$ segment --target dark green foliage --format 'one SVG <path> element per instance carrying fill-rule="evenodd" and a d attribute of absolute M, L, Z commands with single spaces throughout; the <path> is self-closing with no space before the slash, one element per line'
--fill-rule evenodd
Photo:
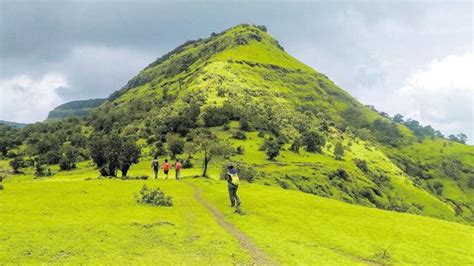
<path fill-rule="evenodd" d="M 172 159 L 176 159 L 176 155 L 181 154 L 184 152 L 184 146 L 185 144 L 183 140 L 176 134 L 168 134 L 166 140 L 167 138 L 167 147 L 169 152 L 171 153 Z"/>
<path fill-rule="evenodd" d="M 371 126 L 371 130 L 375 138 L 380 142 L 387 145 L 394 146 L 399 146 L 401 143 L 403 136 L 399 130 L 396 124 L 396 123 L 380 119 L 376 119 L 372 124 Z"/>
<path fill-rule="evenodd" d="M 240 155 L 243 155 L 245 151 L 245 148 L 241 145 L 236 148 L 236 153 Z"/>
<path fill-rule="evenodd" d="M 46 175 L 44 167 L 44 165 L 41 159 L 37 159 L 36 161 L 35 159 L 35 176 L 40 177 L 44 176 Z"/>
<path fill-rule="evenodd" d="M 468 187 L 472 189 L 474 189 L 474 176 L 470 176 L 468 180 Z"/>
<path fill-rule="evenodd" d="M 341 179 L 346 181 L 350 181 L 350 177 L 349 174 L 344 170 L 345 169 L 339 168 L 328 176 L 330 180 L 335 179 Z"/>
<path fill-rule="evenodd" d="M 230 125 L 227 123 L 223 125 L 223 130 L 226 131 L 230 130 Z"/>
<path fill-rule="evenodd" d="M 463 166 L 462 162 L 454 158 L 447 158 L 441 162 L 441 168 L 446 176 L 454 180 L 457 180 L 462 176 L 462 172 Z"/>
<path fill-rule="evenodd" d="M 245 132 L 239 130 L 237 131 L 233 134 L 233 138 L 236 139 L 243 140 L 247 139 Z"/>
<path fill-rule="evenodd" d="M 62 157 L 60 152 L 59 149 L 56 149 L 45 152 L 47 153 L 43 156 L 39 156 L 46 162 L 44 163 L 51 164 L 58 164 L 60 161 Z"/>
<path fill-rule="evenodd" d="M 111 135 L 93 135 L 89 141 L 89 147 L 92 159 L 99 169 L 102 176 L 109 176 L 116 177 L 117 173 L 117 168 L 121 170 L 123 176 L 125 177 L 131 165 L 137 163 L 140 155 L 140 151 L 136 144 L 129 140 L 112 133 Z"/>
<path fill-rule="evenodd" d="M 266 140 L 265 141 L 262 147 L 262 148 L 265 152 L 269 160 L 273 160 L 280 154 L 280 150 L 282 145 L 276 140 L 274 138 L 270 138 Z"/>
<path fill-rule="evenodd" d="M 0 191 L 4 190 L 4 186 L 1 182 L 0 185 Z"/>
<path fill-rule="evenodd" d="M 21 168 L 25 167 L 25 163 L 22 157 L 17 157 L 15 158 L 9 162 L 10 167 L 13 169 L 13 173 L 16 174 L 21 173 Z"/>
<path fill-rule="evenodd" d="M 188 159 L 183 160 L 182 168 L 183 167 L 185 169 L 191 168 L 193 167 L 193 163 L 192 163 L 191 159 L 188 158 Z"/>
<path fill-rule="evenodd" d="M 344 148 L 341 142 L 337 142 L 334 149 L 334 155 L 336 160 L 342 160 L 342 159 L 344 155 Z"/>
<path fill-rule="evenodd" d="M 450 140 L 464 144 L 465 144 L 467 140 L 467 136 L 463 133 L 461 133 L 457 135 L 449 135 L 449 137 L 448 137 Z"/>
<path fill-rule="evenodd" d="M 0 155 L 3 156 L 7 156 L 8 152 L 16 147 L 20 144 L 21 144 L 21 138 L 20 134 L 21 130 L 17 128 L 2 124 L 0 124 Z"/>
<path fill-rule="evenodd" d="M 221 107 L 211 106 L 204 111 L 203 116 L 204 121 L 206 126 L 209 127 L 220 126 L 226 123 L 230 120 L 230 114 L 225 108 Z"/>
<path fill-rule="evenodd" d="M 135 196 L 137 203 L 142 204 L 147 204 L 155 206 L 164 206 L 169 207 L 173 206 L 172 197 L 170 196 L 165 195 L 165 193 L 158 187 L 150 189 L 145 185 L 144 184 L 140 191 L 140 195 L 135 195 Z"/>
<path fill-rule="evenodd" d="M 358 158 L 354 159 L 354 162 L 359 169 L 365 173 L 368 173 L 369 171 L 369 169 L 366 161 L 365 160 L 357 159 Z"/>
<path fill-rule="evenodd" d="M 316 152 L 321 153 L 322 151 L 322 147 L 324 146 L 325 142 L 325 138 L 320 134 L 316 131 L 311 131 L 303 133 L 303 144 L 308 152 Z"/>
<path fill-rule="evenodd" d="M 441 196 L 443 193 L 444 186 L 442 182 L 438 180 L 435 180 L 431 182 L 428 182 L 428 187 L 431 191 L 437 195 Z"/>
<path fill-rule="evenodd" d="M 390 178 L 389 176 L 382 174 L 381 174 L 373 177 L 373 179 L 374 183 L 378 185 L 380 187 L 391 187 Z"/>
<path fill-rule="evenodd" d="M 65 171 L 66 170 L 70 170 L 76 168 L 76 163 L 78 155 L 78 150 L 71 146 L 67 146 L 63 148 L 63 153 L 61 158 L 59 162 L 59 166 L 61 170 Z"/>

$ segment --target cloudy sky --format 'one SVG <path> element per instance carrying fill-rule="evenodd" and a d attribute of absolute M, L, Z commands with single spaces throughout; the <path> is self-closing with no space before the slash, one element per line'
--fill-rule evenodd
<path fill-rule="evenodd" d="M 121 87 L 144 67 L 161 55 L 187 40 L 208 36 L 212 32 L 219 32 L 238 23 L 264 24 L 290 54 L 326 75 L 365 104 L 369 104 L 392 115 L 399 113 L 439 129 L 445 134 L 464 132 L 469 136 L 471 144 L 474 137 L 473 122 L 474 66 L 473 43 L 473 5 L 471 1 L 421 1 L 415 2 L 351 1 L 337 2 L 293 1 L 264 2 L 248 1 L 181 1 L 177 2 L 151 1 L 0 1 L 0 119 L 21 122 L 43 121 L 49 111 L 57 105 L 70 100 L 105 97 Z"/>

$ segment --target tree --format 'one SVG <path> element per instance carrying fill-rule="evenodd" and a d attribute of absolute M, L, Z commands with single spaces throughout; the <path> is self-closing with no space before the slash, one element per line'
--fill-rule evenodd
<path fill-rule="evenodd" d="M 343 146 L 341 142 L 337 142 L 335 146 L 334 153 L 335 159 L 338 160 L 342 160 L 342 159 L 344 155 L 344 150 Z"/>
<path fill-rule="evenodd" d="M 305 147 L 308 152 L 316 152 L 320 153 L 322 152 L 322 148 L 325 144 L 325 140 L 323 136 L 321 135 L 316 131 L 308 131 L 310 132 L 305 132 L 303 135 L 303 142 Z"/>
<path fill-rule="evenodd" d="M 269 138 L 271 139 L 267 139 L 264 144 L 264 149 L 268 159 L 271 160 L 273 160 L 279 155 L 282 144 L 273 138 Z"/>
<path fill-rule="evenodd" d="M 45 176 L 45 173 L 43 163 L 41 159 L 37 158 L 35 161 L 35 176 L 42 177 L 40 176 Z"/>
<path fill-rule="evenodd" d="M 77 149 L 70 145 L 64 145 L 62 153 L 62 156 L 59 162 L 59 166 L 61 170 L 70 170 L 75 168 L 76 166 L 76 162 L 78 154 L 78 153 Z"/>
<path fill-rule="evenodd" d="M 135 164 L 139 162 L 139 157 L 140 159 L 141 152 L 139 148 L 134 142 L 130 141 L 126 141 L 122 143 L 121 152 L 119 158 L 119 166 L 123 177 L 127 176 L 128 171 L 133 163 L 134 164 Z"/>
<path fill-rule="evenodd" d="M 467 135 L 463 134 L 465 133 L 461 133 L 457 135 L 457 138 L 460 143 L 464 144 L 466 143 L 468 138 Z"/>
<path fill-rule="evenodd" d="M 21 170 L 19 170 L 25 166 L 25 162 L 24 162 L 23 158 L 19 157 L 17 157 L 10 161 L 9 164 L 13 170 L 13 173 L 16 174 L 21 173 Z"/>
<path fill-rule="evenodd" d="M 196 151 L 199 151 L 203 152 L 203 172 L 202 176 L 207 177 L 208 166 L 211 160 L 216 157 L 225 157 L 230 155 L 234 151 L 230 143 L 226 143 L 221 141 L 213 134 L 209 130 L 205 129 L 196 129 L 193 133 L 193 142 Z"/>
<path fill-rule="evenodd" d="M 396 114 L 393 118 L 392 120 L 397 123 L 402 123 L 404 122 L 403 118 L 404 120 L 404 116 L 400 114 Z"/>
<path fill-rule="evenodd" d="M 122 140 L 119 136 L 115 134 L 109 135 L 94 135 L 89 141 L 89 150 L 90 150 L 92 159 L 96 164 L 102 176 L 111 176 L 115 177 L 117 169 L 120 163 L 120 154 L 122 150 Z"/>
<path fill-rule="evenodd" d="M 167 137 L 167 146 L 168 150 L 171 154 L 172 155 L 172 159 L 176 159 L 176 155 L 178 154 L 182 154 L 184 151 L 184 146 L 185 144 L 183 140 L 182 141 L 178 134 L 168 134 Z"/>

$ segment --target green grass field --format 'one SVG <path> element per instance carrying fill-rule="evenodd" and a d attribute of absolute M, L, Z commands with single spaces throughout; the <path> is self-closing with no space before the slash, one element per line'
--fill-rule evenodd
<path fill-rule="evenodd" d="M 88 177 L 97 177 L 97 172 L 86 162 L 79 165 L 79 169 L 69 172 L 59 172 L 50 178 L 34 179 L 31 174 L 13 176 L 4 182 L 5 189 L 0 192 L 0 219 L 2 226 L 0 233 L 0 261 L 4 264 L 116 264 L 120 263 L 143 264 L 251 264 L 256 255 L 239 241 L 196 196 L 196 190 L 201 192 L 203 201 L 217 210 L 222 216 L 224 221 L 232 226 L 268 257 L 268 263 L 283 264 L 331 264 L 335 265 L 372 264 L 413 264 L 472 265 L 474 261 L 472 246 L 474 239 L 474 227 L 426 217 L 357 206 L 300 192 L 244 182 L 239 190 L 243 203 L 243 215 L 236 213 L 229 205 L 225 182 L 213 179 L 191 178 L 199 173 L 199 169 L 183 170 L 184 179 L 180 181 L 170 180 L 83 180 Z M 174 207 L 156 207 L 140 205 L 135 202 L 134 196 L 144 183 L 151 187 L 158 186 L 173 198 Z M 131 175 L 150 174 L 148 161 L 144 161 L 131 168 Z M 217 169 L 212 169 L 211 175 L 217 178 Z"/>

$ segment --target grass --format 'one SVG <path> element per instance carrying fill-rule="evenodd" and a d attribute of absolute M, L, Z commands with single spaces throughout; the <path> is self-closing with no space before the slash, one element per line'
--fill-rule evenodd
<path fill-rule="evenodd" d="M 251 264 L 248 252 L 242 248 L 234 237 L 218 225 L 212 214 L 193 197 L 194 191 L 186 182 L 194 183 L 202 189 L 202 196 L 225 215 L 226 221 L 234 225 L 245 234 L 274 261 L 283 264 L 294 264 L 298 263 L 350 265 L 355 264 L 451 264 L 464 265 L 474 263 L 474 256 L 470 247 L 473 241 L 474 229 L 470 226 L 408 214 L 398 213 L 357 206 L 300 192 L 254 184 L 244 183 L 238 192 L 243 200 L 243 215 L 235 214 L 228 204 L 226 183 L 210 179 L 191 179 L 200 169 L 183 170 L 184 182 L 169 180 L 128 181 L 120 180 L 83 180 L 97 175 L 97 171 L 84 162 L 74 171 L 57 173 L 51 178 L 35 179 L 29 174 L 8 179 L 5 183 L 5 190 L 0 191 L 0 218 L 2 225 L 0 232 L 0 261 L 9 264 L 105 264 L 132 262 L 142 264 L 158 263 L 167 264 Z M 154 207 L 136 204 L 134 197 L 144 183 L 151 187 L 159 186 L 168 195 L 173 197 L 174 207 Z M 132 175 L 151 174 L 148 162 L 144 161 L 130 169 Z M 215 170 L 211 176 L 217 177 Z"/>

